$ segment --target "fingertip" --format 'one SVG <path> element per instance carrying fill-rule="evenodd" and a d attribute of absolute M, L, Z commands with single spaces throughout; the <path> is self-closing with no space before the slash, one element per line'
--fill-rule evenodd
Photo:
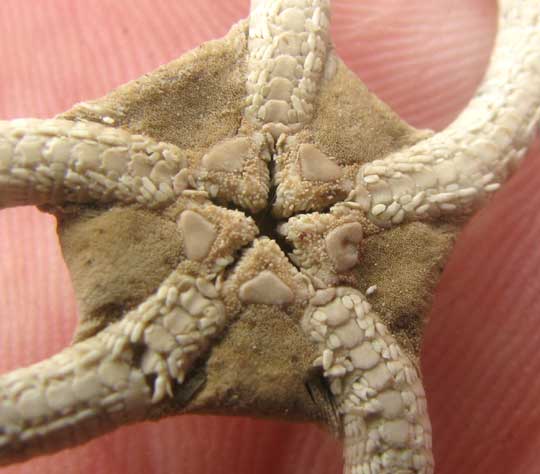
<path fill-rule="evenodd" d="M 378 2 L 359 2 L 346 0 L 333 2 L 333 36 L 338 53 L 346 63 L 377 96 L 385 101 L 402 117 L 417 127 L 440 129 L 449 123 L 467 103 L 484 74 L 493 44 L 496 27 L 496 9 L 494 0 L 483 0 L 472 2 L 465 0 L 439 0 L 435 2 L 386 0 Z"/>

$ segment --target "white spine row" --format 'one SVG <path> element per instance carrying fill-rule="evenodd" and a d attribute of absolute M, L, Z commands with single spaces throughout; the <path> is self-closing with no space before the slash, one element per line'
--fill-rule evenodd
<path fill-rule="evenodd" d="M 225 323 L 225 308 L 219 299 L 217 290 L 211 282 L 174 273 L 164 282 L 156 293 L 120 321 L 110 326 L 97 335 L 66 349 L 53 357 L 29 367 L 17 370 L 0 377 L 0 465 L 8 464 L 39 454 L 51 452 L 81 443 L 127 422 L 143 419 L 151 406 L 173 395 L 174 383 L 182 384 L 185 376 L 195 360 L 208 349 L 211 338 L 221 330 Z"/>
<path fill-rule="evenodd" d="M 249 51 L 247 88 L 248 96 L 245 114 L 253 122 L 262 126 L 276 137 L 283 133 L 295 133 L 312 117 L 318 85 L 324 70 L 329 44 L 330 5 L 328 0 L 261 0 L 253 4 L 249 22 Z"/>
<path fill-rule="evenodd" d="M 338 412 L 343 421 L 345 469 L 345 474 L 395 474 L 399 472 L 414 474 L 432 474 L 434 465 L 431 450 L 431 430 L 424 390 L 416 368 L 386 328 L 363 295 L 352 288 L 340 287 L 336 289 L 320 290 L 311 301 L 302 323 L 304 330 L 319 344 L 322 354 L 313 364 L 321 367 L 336 401 Z"/>
<path fill-rule="evenodd" d="M 156 142 L 147 137 L 131 134 L 123 130 L 88 122 L 76 122 L 54 119 L 47 120 L 27 119 L 19 119 L 10 121 L 0 121 L 0 208 L 28 204 L 61 203 L 66 201 L 79 202 L 108 202 L 116 200 L 127 203 L 138 202 L 149 207 L 156 207 L 172 202 L 187 186 L 187 176 L 186 161 L 179 149 L 173 145 Z"/>
<path fill-rule="evenodd" d="M 500 3 L 499 31 L 492 59 L 485 78 L 471 102 L 458 118 L 444 130 L 410 148 L 365 165 L 358 174 L 356 189 L 350 197 L 362 206 L 377 223 L 388 224 L 428 217 L 436 217 L 442 214 L 468 212 L 476 207 L 490 194 L 497 190 L 523 157 L 535 135 L 540 117 L 540 3 L 535 0 L 508 0 Z"/>

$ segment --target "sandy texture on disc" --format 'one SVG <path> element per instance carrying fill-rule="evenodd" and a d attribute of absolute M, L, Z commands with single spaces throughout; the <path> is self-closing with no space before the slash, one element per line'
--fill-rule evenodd
<path fill-rule="evenodd" d="M 61 115 L 62 118 L 91 120 L 101 122 L 104 116 L 112 118 L 115 125 L 156 139 L 174 144 L 183 149 L 194 150 L 205 149 L 223 139 L 235 135 L 240 124 L 245 93 L 244 77 L 245 63 L 245 23 L 239 23 L 224 39 L 208 42 L 155 71 L 116 89 L 105 97 L 79 105 Z"/>
<path fill-rule="evenodd" d="M 243 311 L 236 322 L 232 324 L 222 341 L 214 347 L 206 365 L 207 382 L 204 388 L 188 406 L 186 410 L 207 411 L 229 415 L 247 415 L 282 418 L 289 420 L 321 420 L 320 408 L 315 405 L 305 385 L 314 373 L 311 369 L 312 362 L 317 355 L 314 347 L 305 337 L 298 323 L 298 318 L 302 313 L 300 308 L 295 307 L 284 309 L 259 305 L 252 305 Z"/>
<path fill-rule="evenodd" d="M 401 345 L 415 360 L 419 358 L 426 315 L 431 304 L 432 296 L 452 247 L 458 231 L 457 227 L 444 224 L 428 224 L 415 222 L 384 231 L 369 238 L 364 243 L 364 251 L 361 264 L 356 271 L 360 288 L 363 292 L 372 285 L 377 285 L 377 290 L 368 298 L 378 314 Z"/>
<path fill-rule="evenodd" d="M 151 295 L 178 264 L 181 257 L 181 240 L 174 223 L 149 211 L 132 208 L 114 208 L 109 211 L 82 210 L 80 215 L 73 217 L 66 216 L 59 218 L 59 233 L 64 257 L 71 274 L 80 312 L 80 323 L 75 338 L 77 340 L 89 337 L 110 323 L 118 319 Z"/>

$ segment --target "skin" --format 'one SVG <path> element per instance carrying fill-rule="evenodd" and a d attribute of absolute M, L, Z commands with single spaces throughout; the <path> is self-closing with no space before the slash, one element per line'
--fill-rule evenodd
<path fill-rule="evenodd" d="M 540 314 L 539 246 L 540 163 L 531 152 L 516 175 L 462 233 L 441 280 L 428 325 L 422 362 L 434 432 L 437 473 L 540 473 L 536 452 L 540 444 L 540 413 L 536 401 L 540 395 L 538 343 L 540 333 L 535 326 L 535 316 Z M 36 0 L 3 0 L 0 18 L 0 116 L 4 118 L 53 116 L 81 100 L 103 95 L 112 88 L 174 58 L 203 41 L 223 35 L 233 22 L 248 14 L 248 1 L 194 2 L 131 0 L 129 9 L 114 1 L 51 0 L 44 5 Z M 391 0 L 367 2 L 334 0 L 334 40 L 339 53 L 372 90 L 414 126 L 441 129 L 463 108 L 485 70 L 495 31 L 495 2 L 491 0 L 438 0 L 434 2 Z M 218 472 L 299 474 L 341 472 L 341 446 L 316 427 L 255 420 L 190 416 L 128 427 L 78 448 L 1 471 L 9 474 L 67 472 L 180 472 L 206 474 Z M 68 343 L 76 323 L 73 290 L 59 250 L 52 218 L 29 207 L 0 212 L 0 372 L 8 371 L 50 356 Z"/>

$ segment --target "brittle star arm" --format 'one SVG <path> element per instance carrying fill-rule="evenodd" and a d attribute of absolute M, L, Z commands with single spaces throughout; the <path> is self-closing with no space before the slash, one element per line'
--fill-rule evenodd
<path fill-rule="evenodd" d="M 499 0 L 499 29 L 489 68 L 473 99 L 455 121 L 444 130 L 413 146 L 366 165 L 358 173 L 356 187 L 350 197 L 364 208 L 374 221 L 384 225 L 398 224 L 404 221 L 434 217 L 444 214 L 465 214 L 479 207 L 489 195 L 498 189 L 524 156 L 534 137 L 540 118 L 540 4 L 533 0 Z"/>
<path fill-rule="evenodd" d="M 154 293 L 136 307 L 92 336 L 74 344 L 49 359 L 31 366 L 0 376 L 0 465 L 8 464 L 76 445 L 127 423 L 147 419 L 153 409 L 162 410 L 182 391 L 191 368 L 209 348 L 214 337 L 219 336 L 235 314 L 235 310 L 225 305 L 219 277 L 230 262 L 233 254 L 255 238 L 256 229 L 252 221 L 239 212 L 213 206 L 203 195 L 186 192 L 179 200 L 180 208 L 171 211 L 183 236 L 183 257 L 180 263 L 160 285 Z M 194 267 L 198 268 L 196 277 L 189 274 Z"/>
<path fill-rule="evenodd" d="M 112 202 L 139 203 L 148 207 L 157 207 L 171 203 L 187 187 L 186 174 L 186 161 L 179 149 L 174 145 L 156 142 L 150 138 L 94 123 L 57 120 L 18 119 L 0 122 L 0 208 L 21 205 L 29 205 L 97 202 L 108 203 Z"/>
<path fill-rule="evenodd" d="M 210 340 L 225 324 L 225 309 L 212 285 L 175 272 L 160 287 L 156 293 L 117 323 L 111 325 L 95 336 L 75 344 L 47 360 L 0 377 L 0 465 L 10 464 L 37 454 L 43 454 L 79 444 L 124 424 L 147 418 L 149 408 L 172 395 L 173 384 L 182 384 L 189 369 L 209 344 Z M 154 378 L 153 390 L 149 387 L 147 377 Z"/>
<path fill-rule="evenodd" d="M 178 215 L 178 226 L 183 234 L 185 259 L 195 262 L 205 260 L 214 276 L 194 278 L 180 269 L 175 270 L 150 297 L 116 323 L 110 325 L 94 336 L 77 343 L 43 362 L 0 376 L 0 466 L 82 443 L 126 423 L 148 418 L 148 410 L 173 396 L 173 387 L 182 385 L 191 366 L 208 349 L 211 339 L 224 328 L 226 312 L 215 284 L 216 272 L 229 261 L 210 255 L 212 245 L 218 253 L 222 250 L 215 241 L 220 224 L 233 226 L 219 242 L 231 243 L 231 235 L 238 231 L 243 245 L 253 237 L 253 226 L 239 213 L 217 209 L 208 203 L 197 205 L 197 197 L 204 200 L 204 193 L 184 191 L 187 185 L 185 177 L 186 163 L 177 147 L 117 129 L 93 123 L 62 120 L 29 120 L 0 121 L 0 206 L 5 207 L 28 204 L 57 205 L 73 203 L 135 204 L 150 208 L 161 207 L 179 201 L 187 204 Z M 234 253 L 234 248 L 227 247 L 226 251 Z"/>
<path fill-rule="evenodd" d="M 313 298 L 302 322 L 304 330 L 319 344 L 322 354 L 314 363 L 321 366 L 335 398 L 336 408 L 343 424 L 345 469 L 346 474 L 414 472 L 424 474 L 432 473 L 434 464 L 431 449 L 431 429 L 424 390 L 417 369 L 389 332 L 363 294 L 351 288 L 339 287 L 330 291 L 322 291 Z"/>

